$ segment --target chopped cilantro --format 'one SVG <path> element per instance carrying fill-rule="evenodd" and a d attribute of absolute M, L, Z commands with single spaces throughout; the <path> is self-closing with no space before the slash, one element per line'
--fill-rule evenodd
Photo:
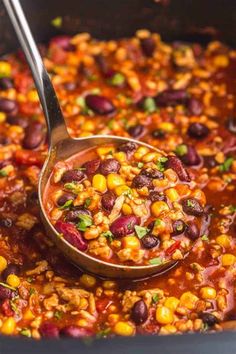
<path fill-rule="evenodd" d="M 158 265 L 162 264 L 162 259 L 159 257 L 155 257 L 157 258 L 153 258 L 149 260 L 149 263 L 153 265 Z"/>
<path fill-rule="evenodd" d="M 108 242 L 112 242 L 114 238 L 114 236 L 111 231 L 107 231 L 102 233 L 101 232 L 101 236 L 107 237 L 106 238 L 110 241 Z"/>
<path fill-rule="evenodd" d="M 113 129 L 114 121 L 114 119 L 111 119 L 107 124 L 107 126 L 110 128 L 108 129 Z"/>
<path fill-rule="evenodd" d="M 33 288 L 32 289 L 31 287 L 29 291 L 30 295 L 32 295 L 37 291 Z"/>
<path fill-rule="evenodd" d="M 78 217 L 79 217 L 79 221 L 76 226 L 77 226 L 77 229 L 81 231 L 87 231 L 85 230 L 93 224 L 92 219 L 90 216 L 82 214 L 79 214 Z"/>
<path fill-rule="evenodd" d="M 158 294 L 157 293 L 152 296 L 152 301 L 153 303 L 157 303 L 159 300 L 160 299 Z"/>
<path fill-rule="evenodd" d="M 154 225 L 155 226 L 160 226 L 162 221 L 161 222 L 161 218 L 160 220 L 159 218 L 155 220 Z"/>
<path fill-rule="evenodd" d="M 0 177 L 6 177 L 8 174 L 6 170 L 2 169 L 0 171 Z"/>
<path fill-rule="evenodd" d="M 107 336 L 111 331 L 111 329 L 109 328 L 105 328 L 107 329 L 104 329 L 98 332 L 96 336 L 96 338 L 103 338 Z"/>
<path fill-rule="evenodd" d="M 121 120 L 125 129 L 129 128 L 128 127 L 128 122 L 127 118 L 122 118 Z"/>
<path fill-rule="evenodd" d="M 194 206 L 194 204 L 192 200 L 188 199 L 187 202 L 187 206 L 193 208 Z"/>
<path fill-rule="evenodd" d="M 140 170 L 144 165 L 144 163 L 140 162 L 138 162 L 137 166 Z"/>
<path fill-rule="evenodd" d="M 31 283 L 33 280 L 33 278 L 32 277 L 28 277 L 27 280 L 27 282 Z"/>
<path fill-rule="evenodd" d="M 86 198 L 84 203 L 84 207 L 87 208 L 89 207 L 92 201 L 91 198 Z"/>
<path fill-rule="evenodd" d="M 185 144 L 181 144 L 177 146 L 175 151 L 178 156 L 185 156 L 183 155 L 187 154 L 188 150 L 187 146 Z"/>
<path fill-rule="evenodd" d="M 75 182 L 69 182 L 71 183 L 66 183 L 64 184 L 64 188 L 70 190 L 72 193 L 77 194 L 81 191 L 81 186 Z"/>
<path fill-rule="evenodd" d="M 148 97 L 144 99 L 143 104 L 143 108 L 146 112 L 151 113 L 155 112 L 157 109 L 157 108 L 154 98 L 150 97 Z"/>
<path fill-rule="evenodd" d="M 209 239 L 208 236 L 205 234 L 200 238 L 204 241 L 207 241 L 208 243 Z"/>
<path fill-rule="evenodd" d="M 85 98 L 81 96 L 80 96 L 76 98 L 75 102 L 81 109 L 82 114 L 86 114 L 92 116 L 93 114 L 92 110 L 90 110 L 86 104 Z"/>
<path fill-rule="evenodd" d="M 26 328 L 23 328 L 20 332 L 21 335 L 25 336 L 30 338 L 31 337 L 31 333 L 30 329 Z"/>
<path fill-rule="evenodd" d="M 73 199 L 69 199 L 71 200 L 66 201 L 64 205 L 60 206 L 59 209 L 62 210 L 69 209 L 70 207 L 73 203 Z"/>
<path fill-rule="evenodd" d="M 168 158 L 166 157 L 160 157 L 156 163 L 157 167 L 157 169 L 161 172 L 163 172 L 165 169 L 165 163 L 167 162 Z"/>
<path fill-rule="evenodd" d="M 127 224 L 127 226 L 128 230 L 132 230 L 132 223 L 131 222 Z"/>
<path fill-rule="evenodd" d="M 15 291 L 16 289 L 15 288 L 11 286 L 6 284 L 7 283 L 0 282 L 0 285 L 11 290 Z"/>
<path fill-rule="evenodd" d="M 63 312 L 59 311 L 55 311 L 54 313 L 54 317 L 58 320 L 60 320 L 62 318 Z"/>
<path fill-rule="evenodd" d="M 139 239 L 140 237 L 140 239 L 143 238 L 149 231 L 150 230 L 146 227 L 144 227 L 137 225 L 134 226 L 135 230 L 135 231 Z"/>
<path fill-rule="evenodd" d="M 222 172 L 227 172 L 229 171 L 234 160 L 232 157 L 230 157 L 226 159 L 223 164 L 219 165 L 219 170 Z"/>
<path fill-rule="evenodd" d="M 59 16 L 55 18 L 51 21 L 51 23 L 54 27 L 59 28 L 62 26 L 62 17 L 59 17 Z"/>
<path fill-rule="evenodd" d="M 89 75 L 88 78 L 89 81 L 92 82 L 97 80 L 98 78 L 98 76 L 96 75 Z"/>
<path fill-rule="evenodd" d="M 125 76 L 121 73 L 116 73 L 111 77 L 112 78 L 108 80 L 109 83 L 114 86 L 120 86 L 124 84 L 125 80 Z"/>
<path fill-rule="evenodd" d="M 232 205 L 230 205 L 229 208 L 230 213 L 235 213 L 236 211 L 236 206 Z"/>
<path fill-rule="evenodd" d="M 10 300 L 10 304 L 11 308 L 15 313 L 19 313 L 19 310 L 17 306 L 14 301 L 15 300 Z"/>

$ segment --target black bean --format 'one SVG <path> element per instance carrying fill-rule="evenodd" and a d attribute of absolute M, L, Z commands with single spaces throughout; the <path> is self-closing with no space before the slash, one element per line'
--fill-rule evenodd
<path fill-rule="evenodd" d="M 184 90 L 178 90 L 168 89 L 159 94 L 155 97 L 155 100 L 158 106 L 164 106 L 162 107 L 171 106 L 175 106 L 181 104 L 186 104 L 188 97 L 188 95 L 186 91 Z"/>
<path fill-rule="evenodd" d="M 185 231 L 186 225 L 182 220 L 175 220 L 172 225 L 173 230 L 172 235 L 176 236 L 181 234 Z"/>
<path fill-rule="evenodd" d="M 125 143 L 121 145 L 118 147 L 118 151 L 121 151 L 127 153 L 131 153 L 136 150 L 137 146 L 138 145 L 133 142 L 128 142 L 126 143 Z"/>
<path fill-rule="evenodd" d="M 166 136 L 166 132 L 164 130 L 160 129 L 156 129 L 151 132 L 153 133 L 151 133 L 153 138 L 161 140 L 165 138 Z"/>
<path fill-rule="evenodd" d="M 143 134 L 144 130 L 144 126 L 140 124 L 135 125 L 128 128 L 128 133 L 134 138 L 140 137 Z"/>
<path fill-rule="evenodd" d="M 86 105 L 92 110 L 96 113 L 102 115 L 108 115 L 114 113 L 116 109 L 112 102 L 107 98 L 103 96 L 91 94 L 90 94 L 85 97 Z"/>
<path fill-rule="evenodd" d="M 193 241 L 195 241 L 198 237 L 199 239 L 200 234 L 199 230 L 196 224 L 194 223 L 189 223 L 186 227 L 185 231 L 185 235 L 190 239 Z"/>
<path fill-rule="evenodd" d="M 201 102 L 197 100 L 198 99 L 191 97 L 188 101 L 187 107 L 190 114 L 197 116 L 201 114 L 203 109 Z"/>
<path fill-rule="evenodd" d="M 8 116 L 7 119 L 7 123 L 11 125 L 16 125 L 21 126 L 24 130 L 28 125 L 28 120 L 26 118 L 19 116 Z"/>
<path fill-rule="evenodd" d="M 99 168 L 101 173 L 106 176 L 107 175 L 111 173 L 117 173 L 120 169 L 121 165 L 120 164 L 117 160 L 113 158 L 103 160 L 100 164 L 100 166 Z"/>
<path fill-rule="evenodd" d="M 71 193 L 63 193 L 57 200 L 57 205 L 59 206 L 63 206 L 66 202 L 70 200 L 74 200 L 75 199 L 75 195 Z"/>
<path fill-rule="evenodd" d="M 12 80 L 10 78 L 6 77 L 2 77 L 1 79 L 0 77 L 0 89 L 2 90 L 6 90 L 12 88 L 13 88 L 14 85 L 13 84 Z"/>
<path fill-rule="evenodd" d="M 18 265 L 14 264 L 8 264 L 7 268 L 2 272 L 1 276 L 4 281 L 6 281 L 7 278 L 10 274 L 19 275 L 20 271 L 20 267 Z"/>
<path fill-rule="evenodd" d="M 147 321 L 148 317 L 148 309 L 146 303 L 142 300 L 136 301 L 132 308 L 131 313 L 131 318 L 134 322 L 136 325 L 140 325 Z"/>
<path fill-rule="evenodd" d="M 215 324 L 219 323 L 219 319 L 214 315 L 210 313 L 206 312 L 201 312 L 199 315 L 200 318 L 202 319 L 203 323 L 207 324 L 210 327 L 214 326 Z"/>
<path fill-rule="evenodd" d="M 151 168 L 148 168 L 141 170 L 140 175 L 143 175 L 149 177 L 153 179 L 163 179 L 164 176 L 162 172 L 161 172 L 157 169 Z"/>
<path fill-rule="evenodd" d="M 32 122 L 25 130 L 25 136 L 23 140 L 23 147 L 31 150 L 37 148 L 43 141 L 45 136 L 44 135 L 43 127 L 41 123 L 37 122 Z"/>
<path fill-rule="evenodd" d="M 118 218 L 114 221 L 113 222 L 110 227 L 110 230 L 115 237 L 122 237 L 126 235 L 130 234 L 134 232 L 134 226 L 139 224 L 139 218 L 133 215 L 128 215 L 130 216 L 122 216 Z"/>
<path fill-rule="evenodd" d="M 63 183 L 77 182 L 81 182 L 85 177 L 85 174 L 81 171 L 78 169 L 72 169 L 74 170 L 69 170 L 64 173 L 61 180 L 62 180 Z"/>
<path fill-rule="evenodd" d="M 173 169 L 176 173 L 181 181 L 190 182 L 190 177 L 188 173 L 184 167 L 181 161 L 178 157 L 174 156 L 168 156 L 168 159 L 166 163 L 166 167 L 169 168 Z"/>
<path fill-rule="evenodd" d="M 100 159 L 94 159 L 92 160 L 87 162 L 82 165 L 82 168 L 85 168 L 85 173 L 89 175 L 96 173 L 96 172 L 98 169 L 100 165 L 101 161 Z"/>
<path fill-rule="evenodd" d="M 5 98 L 0 98 L 0 111 L 11 114 L 11 113 L 15 113 L 18 109 L 18 105 L 16 101 L 14 100 L 9 99 Z"/>
<path fill-rule="evenodd" d="M 228 118 L 226 122 L 226 126 L 229 132 L 233 133 L 231 134 L 236 134 L 236 117 L 232 116 Z"/>
<path fill-rule="evenodd" d="M 151 249 L 160 245 L 160 241 L 159 238 L 151 234 L 148 234 L 143 237 L 142 236 L 141 242 L 143 247 L 147 249 Z"/>
<path fill-rule="evenodd" d="M 153 54 L 155 50 L 156 44 L 153 38 L 151 37 L 147 37 L 149 38 L 144 38 L 140 40 L 141 47 L 144 54 L 148 57 L 152 57 Z"/>
<path fill-rule="evenodd" d="M 209 130 L 207 126 L 201 123 L 199 123 L 195 122 L 197 123 L 192 123 L 189 127 L 187 131 L 188 135 L 192 138 L 198 139 L 200 140 L 205 138 L 209 134 Z"/>
<path fill-rule="evenodd" d="M 183 200 L 182 199 L 182 204 L 183 210 L 186 214 L 196 216 L 202 216 L 204 212 L 204 210 L 199 202 L 194 198 L 187 198 Z"/>
<path fill-rule="evenodd" d="M 144 187 L 151 188 L 153 187 L 152 180 L 151 178 L 144 175 L 140 175 L 142 174 L 135 176 L 132 182 L 132 187 L 135 188 L 142 188 Z"/>
<path fill-rule="evenodd" d="M 158 201 L 166 201 L 166 196 L 162 193 L 155 191 L 150 191 L 149 195 L 149 199 L 153 202 Z"/>
<path fill-rule="evenodd" d="M 116 197 L 116 195 L 111 191 L 109 191 L 104 194 L 103 195 L 101 199 L 101 203 L 104 210 L 105 209 L 107 211 L 111 211 L 115 203 Z"/>

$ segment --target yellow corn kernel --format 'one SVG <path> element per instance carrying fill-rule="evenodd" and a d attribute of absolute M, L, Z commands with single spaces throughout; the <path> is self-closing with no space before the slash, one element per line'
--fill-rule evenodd
<path fill-rule="evenodd" d="M 115 325 L 119 320 L 120 318 L 119 314 L 111 314 L 108 316 L 108 320 L 111 325 Z"/>
<path fill-rule="evenodd" d="M 216 290 L 214 288 L 210 287 L 205 287 L 201 288 L 200 292 L 200 296 L 204 299 L 206 300 L 211 299 L 215 299 L 216 297 Z"/>
<path fill-rule="evenodd" d="M 92 276 L 87 274 L 83 274 L 80 278 L 80 283 L 86 287 L 90 288 L 91 287 L 95 286 L 96 282 L 96 281 L 95 277 Z"/>
<path fill-rule="evenodd" d="M 142 159 L 142 161 L 146 163 L 149 162 L 153 161 L 154 159 L 158 159 L 158 158 L 160 155 L 156 152 L 150 152 L 146 154 L 145 154 Z"/>
<path fill-rule="evenodd" d="M 133 326 L 130 323 L 122 321 L 120 321 L 116 323 L 113 330 L 115 334 L 122 336 L 130 336 L 134 335 L 135 330 Z"/>
<path fill-rule="evenodd" d="M 104 289 L 109 290 L 114 289 L 116 286 L 117 285 L 115 281 L 107 280 L 103 281 L 103 285 L 102 283 Z"/>
<path fill-rule="evenodd" d="M 85 137 L 94 135 L 90 132 L 86 131 L 82 132 L 78 135 L 81 137 Z"/>
<path fill-rule="evenodd" d="M 30 309 L 27 309 L 24 314 L 23 316 L 24 320 L 32 320 L 36 317 L 35 316 Z"/>
<path fill-rule="evenodd" d="M 121 152 L 117 152 L 113 154 L 114 158 L 120 162 L 121 163 L 126 161 L 126 156 L 125 152 L 119 151 Z"/>
<path fill-rule="evenodd" d="M 11 66 L 8 62 L 4 61 L 0 61 L 0 77 L 9 77 L 11 74 Z"/>
<path fill-rule="evenodd" d="M 220 235 L 216 238 L 216 243 L 222 247 L 227 248 L 229 248 L 231 244 L 230 239 L 230 237 L 228 235 L 224 234 Z"/>
<path fill-rule="evenodd" d="M 205 206 L 206 204 L 206 198 L 205 194 L 202 190 L 198 189 L 197 189 L 192 193 L 192 197 L 197 199 L 200 203 L 201 205 Z"/>
<path fill-rule="evenodd" d="M 179 199 L 179 195 L 175 188 L 170 188 L 166 190 L 165 193 L 172 203 L 173 202 L 178 201 Z"/>
<path fill-rule="evenodd" d="M 166 332 L 171 333 L 169 334 L 173 334 L 177 332 L 177 330 L 175 326 L 170 324 L 168 324 L 162 327 L 163 328 L 164 328 Z"/>
<path fill-rule="evenodd" d="M 168 203 L 166 203 L 162 201 L 158 201 L 154 202 L 151 206 L 151 210 L 153 215 L 157 217 L 159 217 L 162 212 L 165 212 L 169 210 L 169 208 L 167 204 Z"/>
<path fill-rule="evenodd" d="M 126 185 L 120 185 L 116 187 L 115 190 L 116 195 L 119 196 L 125 193 L 127 193 L 132 190 Z"/>
<path fill-rule="evenodd" d="M 156 311 L 156 320 L 161 324 L 171 324 L 174 320 L 174 316 L 172 310 L 165 306 L 160 306 L 162 307 L 158 307 Z"/>
<path fill-rule="evenodd" d="M 80 319 L 77 321 L 77 325 L 80 327 L 81 327 L 85 328 L 89 326 L 89 324 L 87 320 L 85 319 Z"/>
<path fill-rule="evenodd" d="M 98 191 L 102 193 L 106 191 L 107 187 L 107 184 L 106 179 L 103 175 L 99 174 L 97 174 L 93 176 L 92 183 L 93 188 L 94 188 Z"/>
<path fill-rule="evenodd" d="M 236 257 L 232 254 L 225 254 L 223 255 L 222 256 L 222 265 L 225 266 L 230 266 L 234 264 L 236 260 Z"/>
<path fill-rule="evenodd" d="M 140 146 L 136 151 L 134 154 L 135 159 L 139 160 L 141 158 L 149 152 L 149 149 L 148 148 L 144 146 Z"/>
<path fill-rule="evenodd" d="M 85 232 L 84 233 L 84 238 L 88 240 L 90 240 L 95 239 L 99 237 L 99 231 L 96 227 L 92 226 L 94 227 L 87 228 Z"/>
<path fill-rule="evenodd" d="M 180 306 L 186 307 L 187 309 L 192 310 L 195 308 L 196 304 L 199 299 L 197 296 L 192 293 L 193 292 L 188 291 L 188 292 L 183 293 L 180 298 Z"/>
<path fill-rule="evenodd" d="M 28 92 L 27 97 L 30 102 L 38 102 L 39 100 L 39 98 L 36 90 L 32 90 Z"/>
<path fill-rule="evenodd" d="M 174 297 L 169 297 L 165 300 L 164 305 L 165 306 L 167 307 L 174 312 L 178 306 L 179 302 L 180 302 L 178 298 Z"/>
<path fill-rule="evenodd" d="M 122 210 L 123 214 L 127 215 L 131 215 L 133 213 L 132 209 L 129 204 L 124 203 L 122 207 Z"/>
<path fill-rule="evenodd" d="M 0 257 L 0 273 L 6 269 L 7 267 L 7 261 L 5 257 L 1 256 Z"/>
<path fill-rule="evenodd" d="M 81 310 L 82 309 L 87 309 L 88 305 L 88 300 L 84 298 L 81 298 L 79 305 L 79 309 Z"/>
<path fill-rule="evenodd" d="M 86 120 L 82 126 L 82 128 L 85 132 L 86 131 L 92 132 L 95 128 L 94 122 L 90 120 L 87 120 L 87 122 Z"/>
<path fill-rule="evenodd" d="M 229 64 L 229 60 L 227 56 L 222 54 L 218 54 L 220 55 L 215 56 L 214 61 L 214 65 L 218 67 L 227 67 Z"/>
<path fill-rule="evenodd" d="M 6 119 L 6 114 L 4 112 L 0 112 L 0 123 L 3 123 Z"/>
<path fill-rule="evenodd" d="M 6 280 L 7 284 L 15 288 L 17 288 L 20 284 L 20 280 L 18 276 L 14 274 L 10 274 L 10 276 L 9 274 Z"/>
<path fill-rule="evenodd" d="M 115 151 L 115 147 L 110 146 L 106 146 L 104 147 L 98 147 L 97 150 L 98 155 L 101 157 L 110 153 L 112 153 L 112 155 Z"/>
<path fill-rule="evenodd" d="M 140 249 L 140 242 L 138 238 L 134 236 L 127 236 L 125 237 L 124 237 L 122 241 L 123 245 L 124 248 L 133 249 L 135 250 Z"/>
<path fill-rule="evenodd" d="M 1 328 L 1 333 L 5 335 L 10 335 L 14 334 L 15 328 L 16 328 L 16 324 L 14 318 L 12 317 L 8 317 L 3 323 L 2 327 Z"/>
<path fill-rule="evenodd" d="M 112 190 L 121 185 L 124 185 L 125 183 L 124 179 L 119 175 L 115 173 L 112 173 L 107 176 L 107 184 L 108 188 Z"/>
<path fill-rule="evenodd" d="M 174 124 L 169 122 L 163 122 L 159 124 L 159 129 L 163 130 L 167 132 L 172 132 L 174 129 Z"/>

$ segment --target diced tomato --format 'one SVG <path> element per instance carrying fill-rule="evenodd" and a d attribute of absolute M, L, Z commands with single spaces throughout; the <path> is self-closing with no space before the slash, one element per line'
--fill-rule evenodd
<path fill-rule="evenodd" d="M 181 241 L 179 240 L 177 241 L 168 248 L 167 247 L 166 254 L 168 255 L 172 255 L 170 254 L 174 253 L 175 250 L 179 248 Z"/>
<path fill-rule="evenodd" d="M 45 158 L 45 156 L 40 151 L 22 150 L 17 150 L 15 154 L 15 160 L 18 164 L 29 165 L 33 165 L 42 166 L 44 162 Z"/>
<path fill-rule="evenodd" d="M 40 108 L 39 103 L 35 102 L 22 102 L 24 103 L 20 103 L 19 109 L 21 113 L 31 116 L 40 113 Z"/>
<path fill-rule="evenodd" d="M 98 300 L 96 303 L 96 308 L 98 312 L 102 312 L 106 310 L 110 305 L 113 302 L 110 300 L 105 298 L 105 299 Z"/>
<path fill-rule="evenodd" d="M 29 72 L 24 71 L 26 72 L 18 72 L 14 78 L 14 83 L 16 88 L 19 92 L 25 94 L 32 86 L 33 88 L 33 82 L 32 78 L 29 73 Z"/>
<path fill-rule="evenodd" d="M 5 299 L 1 305 L 1 309 L 5 316 L 9 317 L 14 315 L 14 312 L 11 307 L 10 301 L 11 300 L 7 299 L 6 300 Z"/>

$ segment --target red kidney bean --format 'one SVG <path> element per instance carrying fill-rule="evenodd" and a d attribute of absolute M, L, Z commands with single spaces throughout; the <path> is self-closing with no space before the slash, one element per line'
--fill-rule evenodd
<path fill-rule="evenodd" d="M 11 290 L 1 285 L 0 286 L 0 300 L 11 299 L 13 296 L 14 292 Z"/>
<path fill-rule="evenodd" d="M 85 179 L 85 175 L 81 170 L 77 169 L 72 169 L 74 170 L 69 170 L 64 173 L 61 179 L 61 180 L 63 183 L 80 182 L 84 179 Z"/>
<path fill-rule="evenodd" d="M 109 191 L 104 194 L 103 195 L 101 199 L 101 203 L 104 210 L 105 208 L 105 211 L 111 211 L 115 203 L 116 197 L 116 196 L 113 192 Z"/>
<path fill-rule="evenodd" d="M 105 58 L 102 54 L 99 54 L 94 56 L 96 62 L 99 67 L 100 71 L 101 69 L 102 74 L 105 74 L 106 75 L 110 70 L 107 62 Z"/>
<path fill-rule="evenodd" d="M 135 302 L 131 310 L 131 318 L 134 322 L 136 325 L 140 325 L 147 321 L 148 317 L 148 309 L 146 303 L 142 300 L 138 300 L 140 301 Z"/>
<path fill-rule="evenodd" d="M 4 112 L 9 114 L 14 113 L 18 110 L 18 105 L 16 101 L 10 99 L 4 98 L 0 98 L 0 111 Z"/>
<path fill-rule="evenodd" d="M 188 97 L 188 95 L 186 91 L 184 90 L 177 90 L 169 89 L 164 91 L 155 97 L 155 100 L 158 106 L 164 106 L 162 107 L 171 106 L 175 106 L 179 104 L 186 104 Z"/>
<path fill-rule="evenodd" d="M 183 210 L 186 214 L 195 216 L 199 216 L 203 215 L 204 211 L 204 210 L 198 201 L 194 198 L 187 198 L 183 200 L 182 199 L 182 204 Z"/>
<path fill-rule="evenodd" d="M 190 182 L 191 179 L 188 173 L 184 167 L 181 161 L 178 157 L 174 156 L 168 156 L 168 159 L 166 163 L 166 167 L 169 168 L 173 169 L 176 173 L 181 181 L 188 182 Z"/>
<path fill-rule="evenodd" d="M 189 145 L 186 145 L 187 149 L 187 153 L 180 157 L 183 163 L 188 166 L 196 166 L 200 164 L 201 163 L 201 159 L 196 150 L 193 146 Z"/>
<path fill-rule="evenodd" d="M 111 158 L 109 159 L 104 160 L 100 163 L 100 167 L 99 168 L 101 173 L 106 176 L 107 175 L 111 173 L 117 173 L 119 171 L 121 166 L 119 162 L 115 159 L 113 158 Z"/>
<path fill-rule="evenodd" d="M 151 188 L 153 187 L 152 180 L 151 178 L 144 175 L 140 175 L 142 174 L 138 175 L 133 178 L 132 185 L 133 188 L 142 188 L 144 187 Z"/>
<path fill-rule="evenodd" d="M 7 123 L 11 125 L 16 125 L 21 126 L 24 130 L 28 125 L 28 120 L 26 118 L 19 116 L 8 116 L 7 119 Z"/>
<path fill-rule="evenodd" d="M 61 195 L 57 200 L 57 205 L 59 206 L 63 206 L 66 202 L 70 200 L 74 200 L 75 199 L 75 195 L 71 193 L 65 193 Z"/>
<path fill-rule="evenodd" d="M 214 326 L 215 324 L 219 323 L 219 319 L 214 315 L 208 312 L 203 312 L 199 313 L 199 318 L 201 318 L 203 322 L 204 323 L 208 325 L 210 327 Z"/>
<path fill-rule="evenodd" d="M 188 127 L 187 134 L 192 138 L 198 139 L 200 140 L 205 138 L 209 134 L 209 130 L 207 126 L 201 123 L 196 123 L 198 122 L 190 124 L 189 129 Z"/>
<path fill-rule="evenodd" d="M 43 142 L 44 138 L 44 133 L 42 124 L 38 122 L 32 122 L 25 130 L 25 136 L 23 140 L 23 147 L 27 149 L 32 150 L 36 148 Z"/>
<path fill-rule="evenodd" d="M 157 169 L 151 168 L 147 168 L 142 170 L 141 169 L 140 175 L 143 175 L 153 179 L 163 179 L 164 176 L 162 172 L 161 172 Z"/>
<path fill-rule="evenodd" d="M 7 278 L 10 274 L 19 275 L 20 271 L 20 267 L 18 265 L 14 264 L 8 264 L 7 268 L 2 272 L 1 277 L 5 282 Z"/>
<path fill-rule="evenodd" d="M 110 230 L 115 237 L 122 237 L 126 235 L 130 234 L 134 232 L 134 226 L 139 224 L 140 221 L 139 218 L 133 215 L 128 215 L 130 216 L 122 216 L 118 218 L 111 224 L 110 229 Z"/>
<path fill-rule="evenodd" d="M 42 324 L 39 329 L 41 335 L 45 338 L 59 338 L 59 331 L 58 327 L 54 324 L 49 322 L 46 322 Z"/>
<path fill-rule="evenodd" d="M 197 98 L 192 97 L 188 100 L 187 107 L 187 108 L 190 114 L 197 116 L 201 114 L 203 110 L 203 108 L 201 102 L 196 99 Z"/>
<path fill-rule="evenodd" d="M 156 129 L 152 131 L 152 136 L 153 138 L 161 140 L 165 138 L 166 134 L 166 132 L 164 130 L 160 129 Z"/>
<path fill-rule="evenodd" d="M 89 175 L 96 173 L 96 172 L 98 169 L 100 165 L 101 161 L 100 159 L 96 159 L 89 161 L 83 164 L 82 167 L 83 168 L 85 168 L 85 173 Z"/>
<path fill-rule="evenodd" d="M 75 47 L 74 45 L 70 43 L 70 37 L 65 35 L 60 35 L 62 36 L 57 36 L 53 38 L 50 42 L 50 46 L 52 44 L 56 45 L 62 49 L 66 51 L 74 51 Z"/>
<path fill-rule="evenodd" d="M 182 234 L 184 232 L 186 228 L 186 224 L 181 220 L 175 220 L 172 225 L 173 230 L 172 235 L 175 236 Z"/>
<path fill-rule="evenodd" d="M 102 115 L 108 115 L 113 113 L 117 110 L 116 109 L 112 102 L 107 98 L 103 96 L 99 95 L 90 94 L 85 97 L 86 105 L 92 110 L 96 113 Z"/>
<path fill-rule="evenodd" d="M 236 117 L 232 116 L 228 118 L 226 122 L 226 127 L 230 133 L 235 134 L 236 134 Z"/>
<path fill-rule="evenodd" d="M 80 327 L 73 325 L 69 325 L 64 327 L 60 330 L 60 335 L 63 337 L 78 338 L 82 337 L 91 336 L 92 335 L 92 331 L 88 329 Z"/>
<path fill-rule="evenodd" d="M 137 146 L 138 145 L 133 142 L 129 142 L 125 143 L 121 145 L 118 147 L 118 151 L 123 151 L 121 152 L 129 153 L 129 154 L 135 151 L 137 147 Z"/>
<path fill-rule="evenodd" d="M 159 238 L 151 234 L 148 234 L 143 237 L 142 236 L 141 242 L 142 246 L 146 249 L 151 249 L 160 245 L 160 241 Z"/>
<path fill-rule="evenodd" d="M 162 193 L 155 191 L 151 191 L 149 194 L 149 198 L 152 202 L 159 201 L 166 201 L 166 196 Z"/>
<path fill-rule="evenodd" d="M 135 125 L 128 128 L 128 133 L 134 138 L 140 137 L 143 134 L 144 130 L 144 126 L 140 124 Z"/>
<path fill-rule="evenodd" d="M 55 225 L 56 230 L 63 235 L 66 241 L 67 241 L 76 248 L 81 251 L 85 251 L 87 249 L 88 245 L 86 241 L 84 240 L 80 231 L 76 229 L 75 225 L 65 222 L 58 220 Z"/>
<path fill-rule="evenodd" d="M 6 90 L 12 88 L 13 88 L 14 85 L 13 84 L 12 80 L 10 78 L 6 77 L 2 77 L 1 79 L 0 77 L 0 89 L 2 90 Z"/>
<path fill-rule="evenodd" d="M 151 37 L 147 37 L 149 38 L 144 38 L 140 40 L 141 47 L 144 54 L 148 57 L 152 57 L 153 54 L 155 50 L 156 46 L 156 44 L 153 38 Z"/>
<path fill-rule="evenodd" d="M 87 209 L 83 208 L 79 208 L 79 209 L 69 211 L 66 215 L 66 221 L 74 222 L 78 221 L 79 217 L 80 214 L 84 215 L 91 216 L 91 212 Z"/>
<path fill-rule="evenodd" d="M 196 224 L 194 223 L 189 223 L 186 227 L 185 231 L 185 235 L 190 239 L 193 241 L 195 241 L 200 235 L 199 229 L 198 228 Z"/>

